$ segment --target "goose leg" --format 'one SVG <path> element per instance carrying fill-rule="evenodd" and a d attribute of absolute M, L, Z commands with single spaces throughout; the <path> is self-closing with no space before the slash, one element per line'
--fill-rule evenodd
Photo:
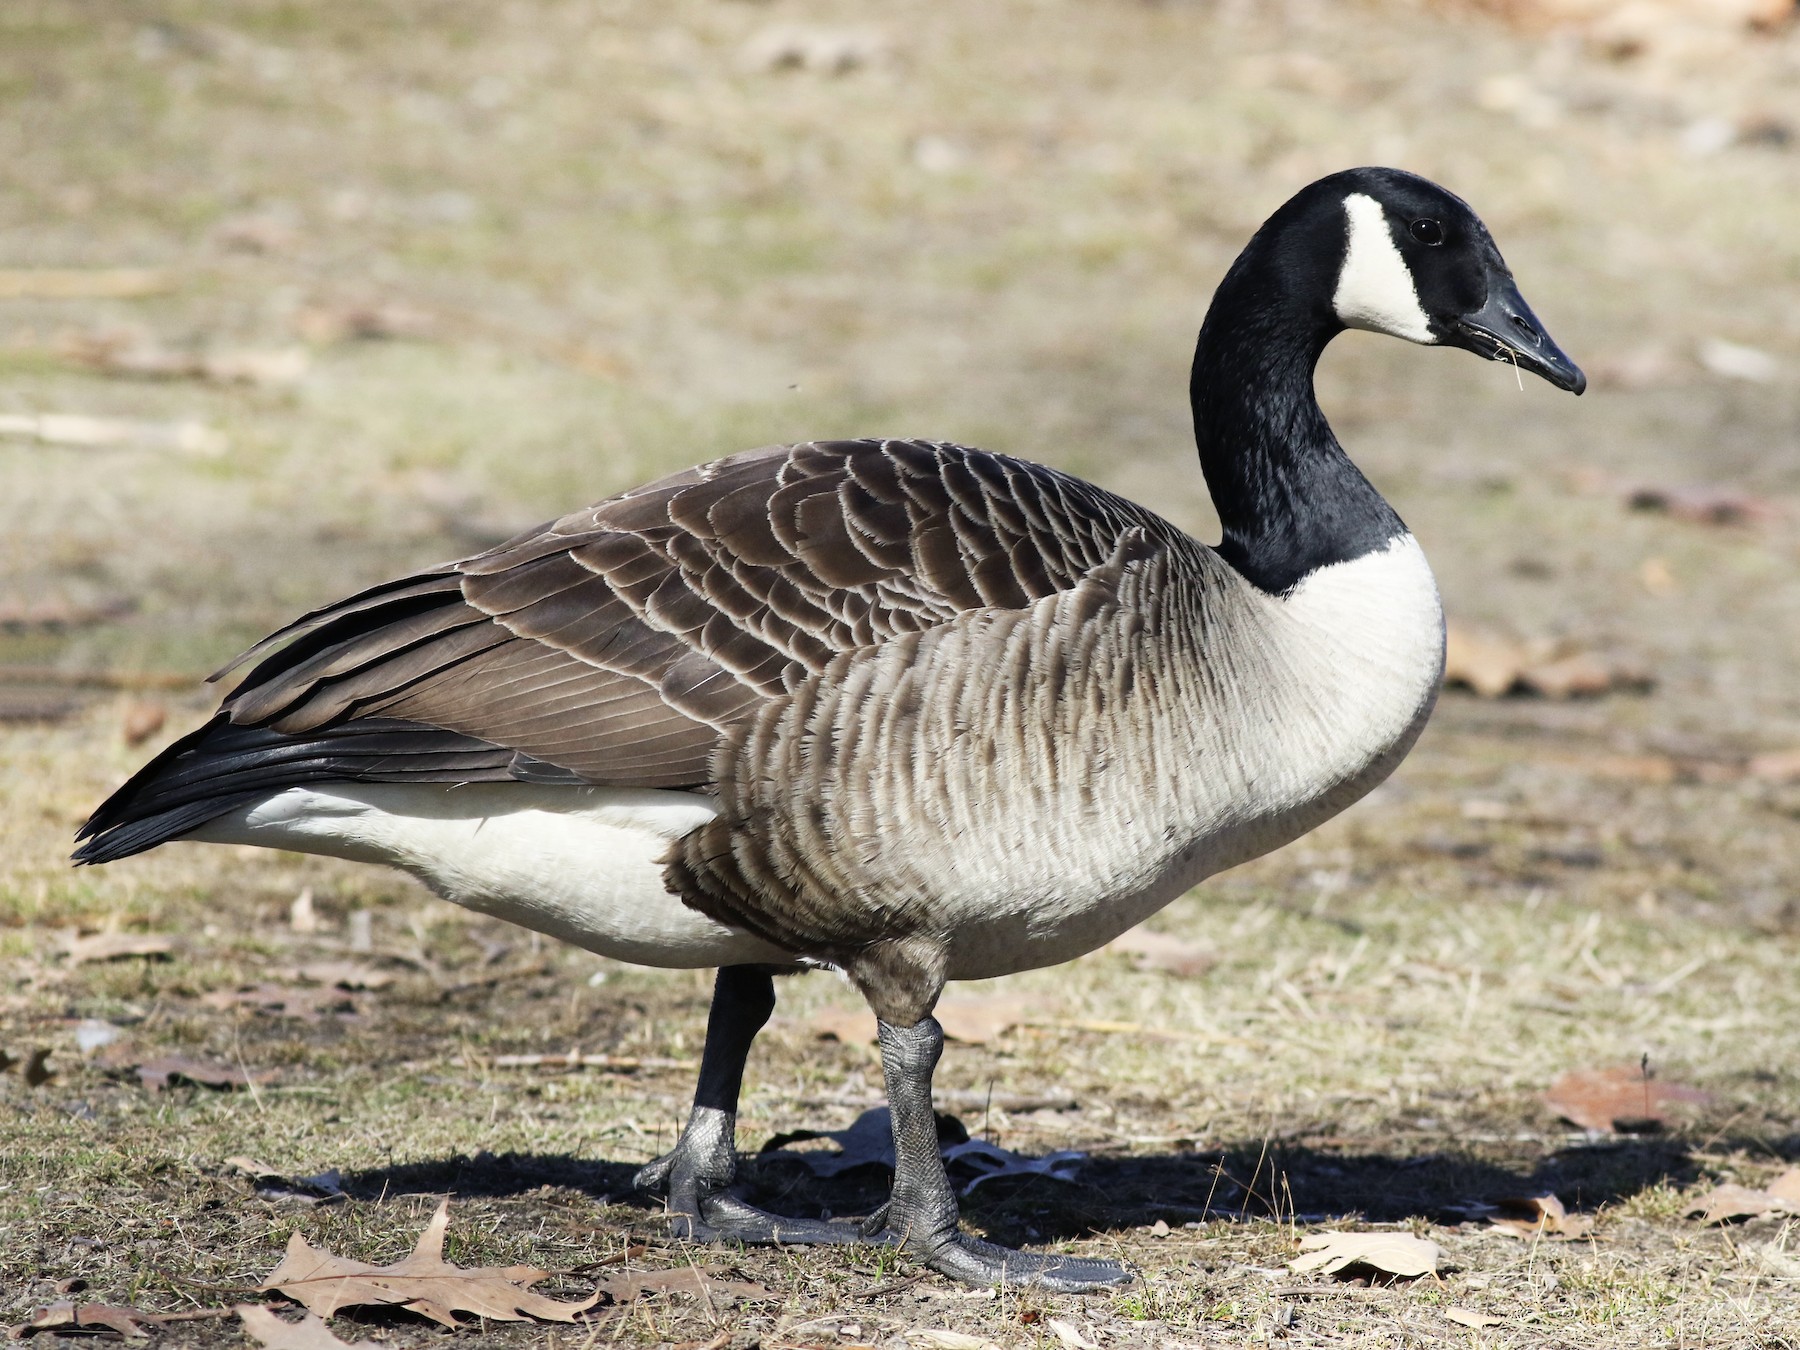
<path fill-rule="evenodd" d="M 718 971 L 691 1116 L 673 1151 L 640 1168 L 633 1181 L 638 1190 L 665 1198 L 674 1236 L 699 1241 L 737 1241 L 754 1244 L 865 1243 L 870 1242 L 853 1223 L 836 1224 L 777 1216 L 755 1208 L 727 1192 L 736 1174 L 735 1121 L 743 1075 L 752 1042 L 774 1011 L 775 999 L 772 976 L 763 968 L 731 965 Z"/>
<path fill-rule="evenodd" d="M 1057 1292 L 1091 1292 L 1126 1283 L 1134 1278 L 1124 1266 L 1113 1262 L 1022 1252 L 968 1236 L 960 1231 L 958 1202 L 948 1180 L 941 1157 L 931 1097 L 932 1076 L 943 1047 L 943 1032 L 935 1018 L 927 1015 L 910 1027 L 877 1021 L 896 1150 L 896 1172 L 891 1201 L 867 1226 L 881 1225 L 873 1238 L 905 1247 L 935 1271 L 972 1285 L 1029 1285 Z"/>

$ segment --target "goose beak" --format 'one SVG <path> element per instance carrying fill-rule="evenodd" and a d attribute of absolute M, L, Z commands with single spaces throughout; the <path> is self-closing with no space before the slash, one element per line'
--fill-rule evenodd
<path fill-rule="evenodd" d="M 1587 386 L 1586 376 L 1554 342 L 1528 306 L 1510 277 L 1500 276 L 1490 290 L 1488 302 L 1482 309 L 1453 322 L 1445 341 L 1492 360 L 1509 362 L 1540 376 L 1555 387 L 1581 395 Z"/>

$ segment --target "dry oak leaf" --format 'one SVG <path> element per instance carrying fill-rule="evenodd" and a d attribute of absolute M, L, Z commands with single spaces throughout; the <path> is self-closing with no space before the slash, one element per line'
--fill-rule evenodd
<path fill-rule="evenodd" d="M 442 1201 L 409 1257 L 380 1268 L 317 1250 L 298 1232 L 290 1237 L 284 1258 L 262 1287 L 264 1291 L 278 1291 L 326 1319 L 343 1307 L 363 1304 L 400 1305 L 452 1329 L 461 1326 L 454 1313 L 465 1312 L 493 1320 L 519 1321 L 531 1317 L 548 1321 L 570 1322 L 600 1299 L 600 1292 L 581 1302 L 558 1302 L 525 1287 L 547 1277 L 547 1272 L 530 1266 L 462 1270 L 444 1261 L 442 1255 L 448 1220 L 448 1201 Z"/>
<path fill-rule="evenodd" d="M 1793 1172 L 1787 1172 L 1776 1179 L 1767 1190 L 1758 1190 L 1729 1181 L 1713 1188 L 1683 1211 L 1689 1220 L 1695 1217 L 1705 1224 L 1728 1224 L 1736 1219 L 1755 1219 L 1767 1213 L 1792 1213 L 1800 1210 L 1800 1198 L 1775 1192 L 1775 1186 L 1781 1186 L 1784 1191 L 1800 1192 L 1800 1184 L 1789 1184 L 1789 1180 L 1800 1176 L 1800 1167 Z"/>
<path fill-rule="evenodd" d="M 1666 1126 L 1671 1109 L 1711 1101 L 1710 1095 L 1697 1089 L 1645 1076 L 1640 1066 L 1621 1066 L 1608 1068 L 1573 1070 L 1558 1077 L 1545 1094 L 1545 1102 L 1558 1115 L 1585 1129 L 1626 1133 L 1654 1132 Z"/>
<path fill-rule="evenodd" d="M 1218 955 L 1206 945 L 1163 933 L 1135 927 L 1108 943 L 1106 950 L 1123 953 L 1130 957 L 1134 968 L 1140 971 L 1154 970 L 1185 977 L 1197 977 L 1204 974 L 1217 964 Z"/>
<path fill-rule="evenodd" d="M 346 1343 L 334 1335 L 318 1315 L 310 1312 L 298 1323 L 287 1321 L 261 1305 L 239 1304 L 234 1309 L 251 1339 L 272 1350 L 381 1350 L 376 1342 L 368 1340 Z"/>
<path fill-rule="evenodd" d="M 1494 1230 L 1508 1235 L 1529 1238 L 1545 1237 L 1555 1240 L 1573 1240 L 1587 1236 L 1592 1230 L 1594 1221 L 1591 1217 L 1568 1214 L 1564 1205 L 1556 1195 L 1547 1193 L 1539 1196 L 1501 1198 L 1497 1203 L 1499 1213 L 1490 1219 Z"/>
<path fill-rule="evenodd" d="M 1765 1189 L 1769 1195 L 1800 1210 L 1800 1167 L 1788 1169 L 1772 1181 Z"/>
<path fill-rule="evenodd" d="M 1291 1268 L 1300 1273 L 1318 1271 L 1328 1275 L 1349 1275 L 1364 1267 L 1390 1277 L 1408 1279 L 1435 1273 L 1443 1262 L 1445 1254 L 1438 1244 L 1403 1233 L 1385 1232 L 1364 1233 L 1328 1232 L 1308 1236 L 1300 1243 L 1304 1254 L 1290 1261 Z"/>
<path fill-rule="evenodd" d="M 695 1267 L 685 1266 L 661 1270 L 614 1275 L 601 1282 L 596 1294 L 607 1296 L 614 1305 L 632 1302 L 644 1295 L 668 1292 L 683 1293 L 711 1302 L 721 1300 L 759 1300 L 771 1297 L 770 1290 L 757 1283 L 729 1278 L 729 1269 L 722 1266 Z"/>
<path fill-rule="evenodd" d="M 154 1092 L 162 1091 L 178 1079 L 201 1086 L 226 1090 L 271 1082 L 277 1076 L 273 1070 L 252 1071 L 178 1055 L 150 1059 L 132 1066 L 142 1084 Z"/>
<path fill-rule="evenodd" d="M 65 949 L 71 966 L 90 961 L 105 961 L 131 957 L 167 957 L 174 951 L 174 942 L 168 935 L 143 933 L 104 932 L 84 937 L 72 935 L 66 940 Z"/>

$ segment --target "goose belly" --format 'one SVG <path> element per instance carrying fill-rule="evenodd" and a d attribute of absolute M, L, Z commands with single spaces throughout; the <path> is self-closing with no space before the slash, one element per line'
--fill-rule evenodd
<path fill-rule="evenodd" d="M 744 932 L 697 913 L 664 888 L 663 860 L 673 841 L 716 815 L 710 799 L 691 793 L 642 789 L 579 788 L 515 784 L 422 785 L 344 782 L 290 789 L 211 821 L 186 838 L 207 842 L 256 845 L 389 865 L 408 871 L 449 901 L 551 935 L 612 958 L 646 965 L 685 968 L 748 962 L 791 962 L 792 956 Z"/>

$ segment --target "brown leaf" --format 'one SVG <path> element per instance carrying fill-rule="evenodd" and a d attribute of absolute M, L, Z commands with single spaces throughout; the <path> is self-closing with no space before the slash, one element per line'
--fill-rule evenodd
<path fill-rule="evenodd" d="M 355 1014 L 358 1010 L 354 995 L 341 989 L 286 986 L 263 982 L 258 984 L 230 990 L 216 990 L 202 996 L 199 1001 L 204 1005 L 224 1012 L 240 1008 L 272 1016 L 287 1016 L 314 1023 L 325 1013 Z"/>
<path fill-rule="evenodd" d="M 308 1312 L 300 1322 L 292 1322 L 278 1316 L 268 1308 L 260 1305 L 238 1304 L 233 1308 L 251 1338 L 271 1350 L 379 1350 L 378 1343 L 365 1339 L 349 1344 L 336 1337 L 317 1314 Z"/>
<path fill-rule="evenodd" d="M 47 1330 L 60 1337 L 78 1336 L 117 1339 L 147 1339 L 151 1329 L 163 1324 L 167 1317 L 143 1312 L 135 1308 L 101 1304 L 76 1304 L 71 1301 L 59 1301 L 37 1311 L 29 1322 L 13 1328 L 9 1333 L 10 1339 L 25 1339 Z"/>
<path fill-rule="evenodd" d="M 1156 970 L 1188 978 L 1202 976 L 1217 963 L 1218 957 L 1208 946 L 1171 935 L 1135 927 L 1114 939 L 1105 949 L 1129 955 L 1136 970 Z"/>
<path fill-rule="evenodd" d="M 1718 1185 L 1683 1211 L 1686 1217 L 1699 1217 L 1706 1225 L 1716 1225 L 1792 1208 L 1786 1201 L 1778 1199 L 1767 1192 L 1732 1183 Z"/>
<path fill-rule="evenodd" d="M 395 978 L 394 974 L 363 964 L 344 961 L 328 961 L 311 963 L 275 972 L 282 979 L 309 981 L 316 984 L 348 990 L 378 991 L 392 984 Z"/>
<path fill-rule="evenodd" d="M 1491 1219 L 1492 1226 L 1500 1232 L 1525 1238 L 1549 1238 L 1555 1240 L 1572 1240 L 1587 1236 L 1593 1228 L 1593 1220 L 1586 1216 L 1568 1214 L 1564 1205 L 1556 1195 L 1547 1193 L 1539 1196 L 1503 1198 L 1497 1202 L 1499 1213 Z"/>
<path fill-rule="evenodd" d="M 1701 485 L 1676 486 L 1644 485 L 1632 488 L 1625 499 L 1631 510 L 1665 513 L 1675 518 L 1696 523 L 1720 526 L 1739 526 L 1779 520 L 1783 511 L 1774 503 L 1740 492 Z"/>
<path fill-rule="evenodd" d="M 876 1019 L 868 1007 L 848 1008 L 838 1005 L 829 1005 L 815 1011 L 808 1020 L 815 1036 L 821 1039 L 834 1039 L 845 1044 L 869 1044 L 876 1040 L 877 1032 Z"/>
<path fill-rule="evenodd" d="M 1711 1101 L 1709 1093 L 1646 1076 L 1638 1065 L 1571 1071 L 1560 1076 L 1545 1094 L 1545 1103 L 1560 1116 L 1585 1129 L 1634 1133 L 1654 1132 L 1667 1125 L 1671 1109 Z"/>
<path fill-rule="evenodd" d="M 1466 688 L 1483 698 L 1497 698 L 1521 692 L 1555 700 L 1598 696 L 1609 692 L 1648 690 L 1654 682 L 1643 672 L 1567 643 L 1546 639 L 1523 641 L 1453 623 L 1447 626 L 1444 685 Z"/>
<path fill-rule="evenodd" d="M 241 1088 L 273 1081 L 276 1075 L 271 1069 L 251 1072 L 240 1068 L 178 1055 L 155 1058 L 132 1066 L 143 1085 L 153 1091 L 162 1091 L 176 1081 L 186 1081 L 202 1086 L 226 1089 Z"/>
<path fill-rule="evenodd" d="M 1347 1278 L 1368 1270 L 1395 1278 L 1413 1278 L 1437 1272 L 1444 1259 L 1444 1252 L 1437 1244 L 1408 1234 L 1393 1232 L 1354 1233 L 1350 1232 L 1329 1232 L 1307 1236 L 1300 1244 L 1305 1255 L 1294 1258 L 1289 1265 L 1297 1272 L 1318 1271 Z"/>
<path fill-rule="evenodd" d="M 1028 1019 L 1034 1010 L 1031 1002 L 1019 996 L 973 996 L 941 998 L 933 1013 L 947 1038 L 967 1044 L 986 1044 Z"/>
<path fill-rule="evenodd" d="M 162 703 L 152 700 L 133 700 L 125 705 L 121 712 L 120 725 L 122 739 L 129 746 L 139 745 L 162 730 L 167 720 L 167 709 Z"/>
<path fill-rule="evenodd" d="M 66 941 L 66 950 L 70 966 L 92 961 L 106 961 L 132 957 L 168 957 L 174 952 L 174 942 L 168 935 L 144 933 L 104 932 L 84 937 L 71 935 Z"/>
<path fill-rule="evenodd" d="M 1464 1327 L 1478 1330 L 1503 1325 L 1505 1319 L 1456 1305 L 1452 1305 L 1443 1310 L 1447 1320 Z"/>
<path fill-rule="evenodd" d="M 728 1278 L 729 1268 L 722 1266 L 695 1267 L 686 1266 L 650 1272 L 624 1273 L 609 1277 L 599 1285 L 597 1296 L 604 1295 L 614 1304 L 630 1303 L 643 1296 L 669 1292 L 689 1294 L 707 1301 L 765 1300 L 773 1295 L 761 1284 Z"/>
<path fill-rule="evenodd" d="M 324 1318 L 344 1307 L 367 1304 L 400 1305 L 453 1329 L 460 1326 L 454 1313 L 464 1312 L 495 1320 L 520 1321 L 529 1317 L 567 1323 L 599 1300 L 600 1293 L 578 1303 L 557 1302 L 526 1287 L 547 1277 L 547 1273 L 531 1266 L 463 1270 L 443 1261 L 442 1253 L 448 1219 L 448 1200 L 440 1205 L 409 1257 L 381 1268 L 330 1254 L 312 1247 L 299 1232 L 290 1237 L 285 1257 L 261 1288 L 283 1293 Z"/>
<path fill-rule="evenodd" d="M 1767 1194 L 1800 1210 L 1800 1167 L 1789 1169 L 1773 1180 L 1766 1188 Z"/>

